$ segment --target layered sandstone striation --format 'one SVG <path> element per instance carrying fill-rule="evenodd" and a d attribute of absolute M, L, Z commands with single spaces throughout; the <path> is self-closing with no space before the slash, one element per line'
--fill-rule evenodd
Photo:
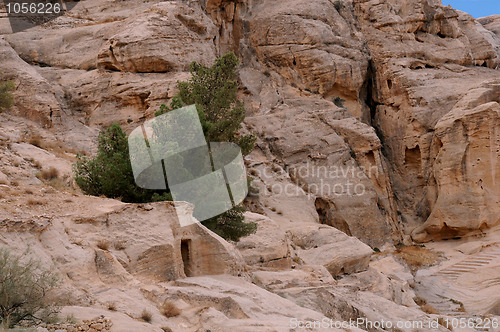
<path fill-rule="evenodd" d="M 434 1 L 320 1 L 313 4 L 295 0 L 291 4 L 277 6 L 266 1 L 244 2 L 130 2 L 126 4 L 87 1 L 46 26 L 4 36 L 2 69 L 8 78 L 21 71 L 16 78 L 19 102 L 13 111 L 45 125 L 63 128 L 61 138 L 71 127 L 104 126 L 117 121 L 130 130 L 149 117 L 175 94 L 176 81 L 189 78 L 186 72 L 191 61 L 209 64 L 224 51 L 233 50 L 243 59 L 240 77 L 249 113 L 245 125 L 259 137 L 258 149 L 249 157 L 249 166 L 257 172 L 256 185 L 261 187 L 261 197 L 254 210 L 279 219 L 318 221 L 335 227 L 376 247 L 388 242 L 401 242 L 407 233 L 419 241 L 461 235 L 498 223 L 498 144 L 496 126 L 498 119 L 498 18 L 494 16 L 476 21 L 470 16 Z M 283 206 L 280 216 L 270 209 L 271 205 Z M 263 174 L 264 169 L 282 169 L 284 173 L 275 172 Z M 287 213 L 299 205 L 301 212 Z M 28 95 L 29 88 L 38 92 Z M 37 37 L 42 30 L 45 38 Z"/>
<path fill-rule="evenodd" d="M 0 19 L 0 72 L 17 85 L 15 107 L 0 116 L 0 241 L 17 253 L 27 246 L 48 265 L 54 262 L 63 282 L 61 292 L 68 295 L 62 312 L 87 320 L 104 315 L 113 322 L 110 331 L 196 331 L 201 329 L 243 331 L 290 330 L 290 318 L 308 320 L 364 318 L 431 321 L 439 316 L 422 312 L 414 299 L 417 295 L 429 298 L 441 315 L 456 315 L 456 307 L 438 302 L 437 295 L 452 297 L 479 291 L 482 299 L 495 292 L 496 255 L 482 246 L 496 247 L 494 228 L 500 224 L 500 16 L 477 19 L 434 0 L 275 1 L 261 0 L 139 1 L 85 0 L 56 21 L 12 35 L 4 17 Z M 249 176 L 253 178 L 246 219 L 260 224 L 257 232 L 236 244 L 228 243 L 199 224 L 180 229 L 172 203 L 133 204 L 82 195 L 73 183 L 71 167 L 76 153 L 94 153 L 98 132 L 116 121 L 129 133 L 175 95 L 177 81 L 187 81 L 192 60 L 208 65 L 231 49 L 241 58 L 239 98 L 246 102 L 247 114 L 242 131 L 257 135 L 256 149 L 246 158 Z M 462 237 L 460 256 L 440 242 L 428 246 L 444 253 L 443 262 L 415 276 L 393 246 Z M 484 267 L 480 285 L 474 285 L 473 270 L 462 278 L 458 289 L 443 288 L 443 275 L 469 266 L 490 256 L 492 264 Z M 463 301 L 470 312 L 498 315 L 498 297 L 477 301 L 465 296 Z M 172 302 L 182 313 L 168 318 L 161 312 L 164 301 Z M 57 167 L 59 179 L 48 182 L 38 173 Z M 152 324 L 140 320 L 144 309 L 152 314 Z M 179 213 L 190 217 L 192 207 L 183 204 Z M 477 243 L 469 243 L 469 236 L 486 236 Z M 448 259 L 459 266 L 447 266 Z"/>
<path fill-rule="evenodd" d="M 409 1 L 377 3 L 359 1 L 354 5 L 370 50 L 375 70 L 372 115 L 372 123 L 380 134 L 392 169 L 393 189 L 398 198 L 398 208 L 402 216 L 402 222 L 412 228 L 420 224 L 413 232 L 414 239 L 422 241 L 437 237 L 451 237 L 464 234 L 470 231 L 491 227 L 499 222 L 498 151 L 498 106 L 498 70 L 499 60 L 496 50 L 498 40 L 485 38 L 471 16 L 430 1 L 413 2 Z"/>

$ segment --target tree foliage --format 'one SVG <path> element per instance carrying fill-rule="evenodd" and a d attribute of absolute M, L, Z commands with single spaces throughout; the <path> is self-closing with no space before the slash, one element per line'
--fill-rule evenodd
<path fill-rule="evenodd" d="M 213 66 L 208 67 L 193 61 L 190 66 L 191 78 L 186 82 L 178 82 L 179 93 L 173 99 L 169 107 L 162 105 L 156 115 L 160 115 L 168 111 L 187 105 L 196 104 L 204 133 L 208 142 L 233 142 L 239 145 L 244 155 L 250 153 L 254 146 L 255 140 L 254 135 L 239 135 L 238 132 L 245 117 L 245 111 L 244 104 L 236 100 L 238 87 L 237 82 L 237 68 L 239 61 L 232 51 L 217 59 Z"/>
<path fill-rule="evenodd" d="M 15 89 L 15 84 L 11 81 L 0 81 L 0 112 L 4 111 L 8 109 L 14 105 L 14 97 L 12 93 Z"/>
<path fill-rule="evenodd" d="M 115 123 L 104 131 L 99 134 L 97 155 L 91 159 L 78 155 L 78 160 L 74 165 L 75 181 L 85 194 L 97 196 L 103 195 L 110 198 L 120 198 L 125 202 L 133 202 L 137 203 L 166 200 L 171 200 L 170 194 L 165 192 L 148 190 L 138 187 L 135 183 L 129 153 L 129 149 L 127 137 L 120 126 Z"/>
<path fill-rule="evenodd" d="M 334 104 L 339 107 L 341 108 L 345 108 L 343 103 L 346 101 L 342 98 L 337 96 L 337 97 L 334 98 Z"/>
<path fill-rule="evenodd" d="M 9 250 L 0 247 L 0 326 L 4 329 L 12 327 L 22 321 L 37 319 L 39 314 L 44 313 L 51 312 L 55 313 L 55 300 L 49 296 L 51 291 L 57 286 L 58 278 L 48 269 L 43 268 L 39 262 L 24 255 L 17 255 L 11 254 Z"/>
<path fill-rule="evenodd" d="M 256 232 L 257 228 L 257 224 L 254 222 L 244 222 L 244 217 L 245 207 L 239 205 L 227 211 L 220 215 L 201 222 L 204 225 L 215 233 L 227 240 L 231 240 L 237 242 L 240 238 Z"/>
<path fill-rule="evenodd" d="M 244 105 L 236 100 L 237 90 L 237 72 L 238 58 L 231 52 L 218 59 L 211 68 L 194 62 L 190 65 L 191 79 L 186 82 L 178 82 L 179 93 L 173 98 L 169 106 L 162 105 L 156 116 L 195 103 L 207 142 L 232 142 L 239 145 L 243 154 L 248 154 L 253 148 L 256 138 L 252 135 L 242 135 L 238 133 L 245 116 L 245 110 Z M 153 191 L 140 188 L 135 184 L 130 160 L 128 142 L 125 134 L 118 124 L 114 124 L 99 135 L 98 152 L 94 158 L 90 159 L 80 156 L 74 165 L 75 181 L 86 194 L 98 196 L 102 195 L 112 198 L 120 198 L 126 202 L 143 202 L 167 200 L 173 199 L 168 191 Z M 202 223 L 209 228 L 226 239 L 238 241 L 240 237 L 253 233 L 257 227 L 255 223 L 245 223 L 243 214 L 245 210 L 243 206 L 238 206 L 226 212 Z M 162 126 L 153 127 L 155 134 Z M 188 162 L 190 160 L 182 160 L 177 163 Z"/>
<path fill-rule="evenodd" d="M 196 62 L 191 63 L 190 70 L 192 77 L 186 82 L 178 82 L 179 93 L 172 100 L 170 106 L 162 105 L 156 114 L 157 116 L 186 105 L 196 104 L 198 113 L 207 142 L 234 142 L 241 148 L 243 155 L 250 153 L 254 146 L 256 138 L 252 135 L 239 135 L 238 132 L 245 117 L 245 106 L 236 100 L 238 87 L 237 82 L 237 69 L 239 62 L 234 53 L 230 52 L 217 59 L 214 65 L 210 67 L 205 66 Z M 245 208 L 240 205 L 220 215 L 202 222 L 206 227 L 228 240 L 237 241 L 242 237 L 254 233 L 257 228 L 257 223 L 244 223 L 244 216 Z"/>

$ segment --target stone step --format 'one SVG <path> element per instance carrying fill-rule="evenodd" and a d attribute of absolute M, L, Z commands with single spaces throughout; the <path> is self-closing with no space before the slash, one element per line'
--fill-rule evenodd
<path fill-rule="evenodd" d="M 449 268 L 447 269 L 439 271 L 442 272 L 453 272 L 462 273 L 469 272 L 474 270 L 476 269 L 462 268 Z"/>
<path fill-rule="evenodd" d="M 454 266 L 458 266 L 462 265 L 467 266 L 483 266 L 488 264 L 492 261 L 484 262 L 466 261 L 464 262 L 459 263 L 452 265 Z"/>
<path fill-rule="evenodd" d="M 470 264 L 481 265 L 488 264 L 492 261 L 491 260 L 485 261 L 468 260 L 461 262 L 454 265 L 463 264 Z"/>
<path fill-rule="evenodd" d="M 470 258 L 463 261 L 466 262 L 476 262 L 486 264 L 490 262 L 493 259 L 495 258 L 481 258 L 477 257 L 478 258 Z"/>

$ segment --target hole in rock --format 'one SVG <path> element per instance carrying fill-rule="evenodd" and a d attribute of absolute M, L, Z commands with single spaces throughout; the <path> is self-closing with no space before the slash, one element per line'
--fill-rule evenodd
<path fill-rule="evenodd" d="M 185 276 L 188 277 L 192 276 L 191 257 L 191 240 L 187 239 L 181 241 L 181 253 L 184 269 Z"/>
<path fill-rule="evenodd" d="M 315 204 L 316 210 L 318 214 L 320 223 L 331 226 L 345 233 L 350 236 L 352 236 L 349 226 L 345 220 L 342 217 L 334 204 L 320 197 L 315 200 Z"/>
<path fill-rule="evenodd" d="M 420 169 L 421 163 L 421 154 L 419 146 L 418 145 L 412 149 L 406 148 L 405 153 L 405 164 L 407 167 L 418 171 Z"/>
<path fill-rule="evenodd" d="M 371 166 L 376 165 L 376 161 L 375 156 L 373 151 L 370 151 L 365 154 L 365 155 Z"/>

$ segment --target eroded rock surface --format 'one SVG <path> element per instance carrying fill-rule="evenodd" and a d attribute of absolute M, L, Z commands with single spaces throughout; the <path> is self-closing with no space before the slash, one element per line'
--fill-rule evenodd
<path fill-rule="evenodd" d="M 373 95 L 372 122 L 380 136 L 392 169 L 392 183 L 404 224 L 413 227 L 426 223 L 413 232 L 414 239 L 422 241 L 437 237 L 450 237 L 498 224 L 498 142 L 496 130 L 498 119 L 498 69 L 499 59 L 495 48 L 481 32 L 471 16 L 431 1 L 388 1 L 381 3 L 359 1 L 354 5 L 372 57 L 375 71 L 373 86 L 377 91 Z M 477 125 L 483 118 L 493 127 Z M 482 115 L 475 118 L 471 115 L 482 111 Z M 487 169 L 488 175 L 484 176 L 482 168 Z M 462 123 L 466 127 L 459 130 Z M 479 152 L 484 147 L 487 151 Z M 468 130 L 469 125 L 474 133 Z"/>
<path fill-rule="evenodd" d="M 307 226 L 303 225 L 300 227 L 293 228 L 288 231 L 291 237 L 291 241 L 296 247 L 298 257 L 303 260 L 306 264 L 313 265 L 322 265 L 329 271 L 332 276 L 336 276 L 340 274 L 360 272 L 366 270 L 370 261 L 370 257 L 373 252 L 371 248 L 357 239 L 328 226 Z"/>
<path fill-rule="evenodd" d="M 113 321 L 112 331 L 210 330 L 232 331 L 289 330 L 290 319 L 351 319 L 428 321 L 465 311 L 498 316 L 497 280 L 496 252 L 490 251 L 499 238 L 492 230 L 500 224 L 500 32 L 498 15 L 474 20 L 470 15 L 442 5 L 438 0 L 272 1 L 264 0 L 134 1 L 82 0 L 73 10 L 43 26 L 13 35 L 0 17 L 0 69 L 4 78 L 14 80 L 16 104 L 8 113 L 0 115 L 0 241 L 16 252 L 22 252 L 28 243 L 45 264 L 56 263 L 64 281 L 60 292 L 70 294 L 64 311 L 88 320 L 103 314 Z M 245 217 L 260 224 L 257 232 L 236 244 L 228 243 L 199 225 L 180 229 L 172 206 L 165 203 L 137 205 L 80 194 L 73 184 L 71 165 L 77 152 L 94 153 L 98 131 L 117 121 L 128 132 L 153 116 L 154 112 L 176 94 L 176 82 L 189 79 L 188 65 L 194 60 L 207 65 L 231 49 L 241 58 L 239 98 L 246 102 L 247 114 L 243 130 L 257 135 L 257 145 L 246 161 L 255 189 L 246 203 L 252 211 Z M 405 265 L 390 255 L 374 256 L 372 251 L 398 245 L 478 235 L 477 243 L 461 243 L 456 254 L 446 251 L 446 261 L 414 277 Z M 427 297 L 439 314 L 424 313 L 415 302 L 415 294 Z M 167 318 L 162 312 L 163 301 L 171 301 L 182 313 Z M 60 181 L 46 181 L 38 172 L 57 167 Z M 445 288 L 447 277 L 456 275 L 458 289 Z M 140 320 L 144 309 L 152 314 L 152 325 Z M 464 308 L 450 300 L 441 301 L 440 294 L 463 302 Z M 487 262 L 476 279 L 477 262 Z"/>

